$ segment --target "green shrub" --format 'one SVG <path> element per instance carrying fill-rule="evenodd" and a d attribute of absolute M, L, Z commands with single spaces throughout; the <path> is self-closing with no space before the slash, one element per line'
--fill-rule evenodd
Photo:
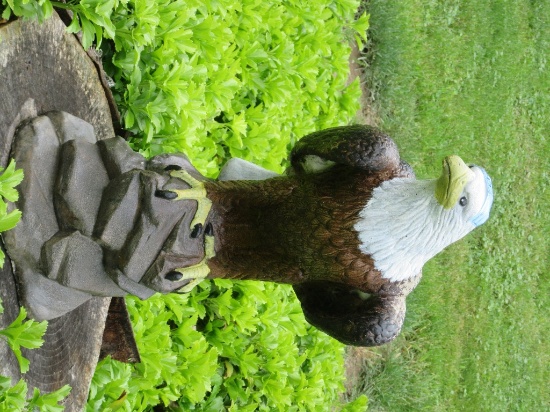
<path fill-rule="evenodd" d="M 241 157 L 282 172 L 289 147 L 301 136 L 318 129 L 349 122 L 358 108 L 359 89 L 356 82 L 346 88 L 348 48 L 342 27 L 352 22 L 356 3 L 318 2 L 213 2 L 207 5 L 200 2 L 137 1 L 127 3 L 133 7 L 115 8 L 111 15 L 115 31 L 114 42 L 103 42 L 104 64 L 115 84 L 114 92 L 128 130 L 134 133 L 133 147 L 146 155 L 169 151 L 184 151 L 203 173 L 214 176 L 227 157 Z M 89 410 L 123 407 L 127 410 L 144 410 L 161 403 L 185 410 L 331 410 L 338 401 L 338 396 L 343 390 L 342 345 L 307 325 L 290 288 L 268 284 L 219 281 L 205 282 L 188 296 L 173 295 L 141 301 L 132 298 L 128 301 L 143 362 L 134 367 L 107 360 L 98 365 L 88 405 Z M 355 23 L 361 30 L 366 29 L 367 19 Z M 364 409 L 364 399 L 360 399 L 354 408 Z"/>
<path fill-rule="evenodd" d="M 102 49 L 105 70 L 114 82 L 113 92 L 123 118 L 124 127 L 132 133 L 131 146 L 146 155 L 178 151 L 186 153 L 201 172 L 213 177 L 229 157 L 242 157 L 276 171 L 283 172 L 289 148 L 303 135 L 322 128 L 349 123 L 359 108 L 359 86 L 357 81 L 347 85 L 349 41 L 363 37 L 369 22 L 367 16 L 353 20 L 359 2 L 352 0 L 209 1 L 195 0 L 84 1 L 52 4 L 75 11 L 70 31 L 82 30 L 84 47 L 94 44 Z M 146 301 L 127 298 L 143 363 L 131 366 L 107 359 L 99 363 L 92 382 L 87 410 L 149 410 L 156 405 L 182 410 L 291 410 L 365 410 L 366 399 L 362 397 L 344 407 L 338 399 L 343 390 L 343 345 L 307 325 L 291 288 L 262 282 L 205 281 L 188 295 L 156 296 Z"/>
<path fill-rule="evenodd" d="M 343 391 L 342 345 L 305 324 L 298 302 L 292 298 L 292 289 L 268 283 L 216 281 L 204 282 L 190 294 L 159 296 L 143 301 L 133 298 L 126 299 L 133 321 L 142 363 L 134 366 L 108 360 L 99 363 L 93 382 L 87 410 L 107 410 L 112 404 L 125 406 L 126 410 L 143 410 L 160 403 L 184 410 L 289 410 L 331 410 Z"/>
<path fill-rule="evenodd" d="M 349 50 L 348 41 L 363 36 L 368 26 L 368 16 L 353 20 L 359 2 L 347 0 L 280 0 L 271 2 L 245 1 L 214 1 L 206 4 L 201 0 L 117 1 L 83 0 L 68 3 L 50 2 L 57 7 L 68 8 L 75 12 L 69 31 L 82 31 L 84 47 L 89 47 L 95 39 L 105 53 L 104 64 L 109 75 L 113 78 L 115 97 L 122 112 L 126 129 L 134 133 L 133 146 L 148 156 L 168 151 L 182 151 L 190 155 L 197 167 L 204 173 L 215 175 L 227 157 L 243 157 L 280 172 L 289 147 L 300 137 L 317 129 L 348 123 L 358 109 L 359 87 L 357 81 L 346 87 Z M 37 14 L 43 19 L 51 13 L 46 0 L 41 0 L 41 8 L 8 3 L 15 11 L 27 16 Z M 6 8 L 4 15 L 8 18 L 10 8 Z"/>
<path fill-rule="evenodd" d="M 127 128 L 137 135 L 132 141 L 135 148 L 148 155 L 169 151 L 182 151 L 188 154 L 198 168 L 204 173 L 215 175 L 227 157 L 240 157 L 255 161 L 278 172 L 290 146 L 300 137 L 317 129 L 347 123 L 358 108 L 359 87 L 356 82 L 346 88 L 349 49 L 342 28 L 353 20 L 354 3 L 318 1 L 232 2 L 175 1 L 161 0 L 154 2 L 139 0 L 131 3 L 134 7 L 113 12 L 112 17 L 116 32 L 114 44 L 104 43 L 107 70 L 115 82 L 115 91 Z"/>

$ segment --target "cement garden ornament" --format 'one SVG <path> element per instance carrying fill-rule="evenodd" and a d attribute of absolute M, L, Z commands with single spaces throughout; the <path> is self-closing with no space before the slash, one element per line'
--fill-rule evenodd
<path fill-rule="evenodd" d="M 129 293 L 146 299 L 156 292 L 187 292 L 205 278 L 249 279 L 292 284 L 308 321 L 345 344 L 368 346 L 389 342 L 399 334 L 405 315 L 405 298 L 419 282 L 423 265 L 433 256 L 487 220 L 493 200 L 491 180 L 482 167 L 468 166 L 457 156 L 445 157 L 441 177 L 431 180 L 416 180 L 410 165 L 401 160 L 395 143 L 379 130 L 364 125 L 328 129 L 303 137 L 291 151 L 288 173 L 280 176 L 237 158 L 229 161 L 216 181 L 203 178 L 183 154 L 162 155 L 146 160 L 118 137 L 97 141 L 91 125 L 65 112 L 51 112 L 22 122 L 13 140 L 11 154 L 25 174 L 16 205 L 24 215 L 17 227 L 3 236 L 18 282 L 21 301 L 36 319 L 53 319 L 74 309 L 94 296 L 123 296 Z"/>

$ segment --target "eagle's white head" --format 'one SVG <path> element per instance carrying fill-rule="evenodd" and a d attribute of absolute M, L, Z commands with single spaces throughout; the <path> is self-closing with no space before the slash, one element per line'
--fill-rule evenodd
<path fill-rule="evenodd" d="M 419 180 L 408 178 L 398 178 L 384 182 L 374 190 L 371 198 L 360 214 L 360 219 L 355 225 L 355 229 L 358 233 L 361 251 L 373 258 L 375 266 L 381 273 L 383 277 L 392 281 L 400 281 L 419 274 L 424 264 L 447 246 L 461 238 L 488 219 L 493 200 L 492 181 L 483 168 L 476 166 L 468 166 L 457 156 L 449 156 L 443 160 L 443 173 L 438 179 L 428 180 Z"/>

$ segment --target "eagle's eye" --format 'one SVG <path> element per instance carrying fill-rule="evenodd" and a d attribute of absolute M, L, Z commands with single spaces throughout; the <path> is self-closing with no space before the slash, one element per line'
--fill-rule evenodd
<path fill-rule="evenodd" d="M 460 198 L 459 202 L 460 206 L 464 206 L 463 207 L 467 205 L 468 203 L 468 199 L 464 196 Z"/>

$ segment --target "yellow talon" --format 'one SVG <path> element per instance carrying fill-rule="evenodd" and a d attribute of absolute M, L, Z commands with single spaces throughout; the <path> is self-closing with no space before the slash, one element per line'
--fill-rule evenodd
<path fill-rule="evenodd" d="M 210 271 L 206 261 L 215 255 L 214 244 L 214 236 L 205 236 L 205 257 L 198 263 L 194 265 L 183 268 L 174 269 L 184 276 L 178 280 L 192 279 L 190 282 L 179 290 L 180 293 L 185 293 L 189 292 L 199 283 L 207 277 Z"/>
<path fill-rule="evenodd" d="M 178 290 L 179 293 L 186 293 L 190 292 L 193 288 L 203 280 L 204 280 L 210 271 L 207 265 L 201 262 L 201 263 L 186 268 L 176 269 L 176 271 L 183 274 L 184 276 L 182 280 L 186 278 L 192 280 L 187 284 Z"/>
<path fill-rule="evenodd" d="M 196 179 L 187 172 L 183 170 L 171 171 L 171 176 L 178 178 L 187 183 L 191 188 L 180 190 L 176 189 L 169 189 L 177 195 L 176 200 L 197 200 L 197 210 L 190 226 L 192 229 L 198 224 L 204 225 L 213 203 L 206 197 L 207 193 L 203 183 Z"/>
<path fill-rule="evenodd" d="M 189 293 L 194 287 L 200 283 L 203 279 L 193 279 L 193 280 L 183 287 L 178 290 L 178 293 Z"/>
<path fill-rule="evenodd" d="M 190 226 L 192 228 L 199 224 L 204 226 L 212 205 L 212 202 L 206 197 L 207 193 L 203 183 L 196 179 L 187 172 L 183 170 L 171 171 L 171 176 L 180 179 L 191 187 L 187 189 L 170 189 L 170 191 L 176 194 L 175 200 L 197 200 L 197 210 Z M 184 276 L 180 280 L 192 280 L 187 284 L 178 291 L 185 294 L 190 291 L 199 283 L 207 277 L 210 271 L 206 261 L 215 255 L 214 242 L 214 236 L 205 234 L 204 241 L 205 257 L 198 263 L 189 267 L 175 269 L 175 271 L 180 273 Z"/>

